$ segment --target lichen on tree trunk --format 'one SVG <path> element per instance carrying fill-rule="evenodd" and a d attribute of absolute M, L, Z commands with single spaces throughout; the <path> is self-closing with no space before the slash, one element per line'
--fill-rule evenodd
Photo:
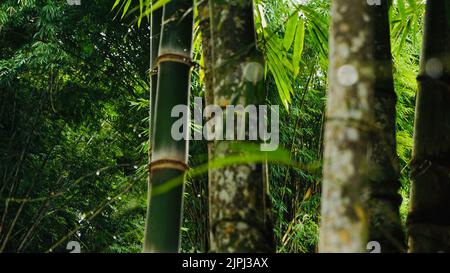
<path fill-rule="evenodd" d="M 321 211 L 321 225 L 319 247 L 319 252 L 365 252 L 369 228 L 369 215 L 367 206 L 369 198 L 369 183 L 368 170 L 370 161 L 369 157 L 370 141 L 374 126 L 374 91 L 373 44 L 374 22 L 373 7 L 362 1 L 334 0 L 332 6 L 332 17 L 330 43 L 329 88 L 327 106 L 324 143 L 323 183 Z"/>
<path fill-rule="evenodd" d="M 263 164 L 257 163 L 237 164 L 210 171 L 209 191 L 210 205 L 211 252 L 269 252 L 274 251 L 273 236 L 268 214 L 268 201 L 263 172 Z M 251 0 L 235 0 L 231 1 L 211 0 L 209 8 L 211 17 L 212 67 L 213 99 L 215 104 L 221 106 L 226 116 L 226 107 L 230 105 L 258 105 L 264 101 L 263 76 L 263 64 L 262 57 L 257 50 L 253 18 L 253 6 Z M 235 143 L 249 143 L 249 141 L 227 141 L 215 140 L 211 146 L 210 152 L 215 160 L 238 154 L 241 152 L 235 149 Z"/>

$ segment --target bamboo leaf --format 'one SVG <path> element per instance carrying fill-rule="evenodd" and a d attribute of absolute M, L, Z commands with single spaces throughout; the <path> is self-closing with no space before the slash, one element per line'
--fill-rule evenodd
<path fill-rule="evenodd" d="M 139 0 L 139 4 L 140 14 L 144 13 L 143 12 L 143 9 L 144 5 L 143 0 Z M 140 27 L 142 20 L 143 16 L 139 16 L 138 21 L 138 27 Z"/>
<path fill-rule="evenodd" d="M 240 155 L 214 159 L 205 164 L 200 165 L 190 169 L 187 174 L 191 177 L 198 177 L 198 176 L 208 172 L 208 170 L 222 168 L 228 166 L 245 163 L 255 163 L 268 161 L 274 164 L 289 166 L 301 170 L 307 170 L 311 172 L 318 170 L 319 166 L 317 163 L 303 164 L 292 159 L 288 151 L 281 149 L 271 152 L 261 152 L 258 145 L 241 144 L 233 145 L 233 149 L 238 149 L 241 153 Z M 156 196 L 169 191 L 183 182 L 182 176 L 171 179 L 163 184 L 156 187 L 152 190 L 152 196 Z"/>
<path fill-rule="evenodd" d="M 297 29 L 295 37 L 294 48 L 293 57 L 292 62 L 294 70 L 293 72 L 294 78 L 299 74 L 300 68 L 300 63 L 304 45 L 304 39 L 305 29 L 304 20 L 300 19 L 298 24 L 297 25 Z"/>
<path fill-rule="evenodd" d="M 131 0 L 128 0 L 126 3 L 124 8 L 123 11 L 121 18 L 123 18 L 128 10 L 131 4 Z"/>
<path fill-rule="evenodd" d="M 406 20 L 406 11 L 405 4 L 403 0 L 399 0 L 397 1 L 398 5 L 399 13 L 403 22 L 404 21 Z"/>
<path fill-rule="evenodd" d="M 291 72 L 294 73 L 294 67 L 291 62 L 291 60 L 286 56 L 284 56 L 280 58 L 282 62 L 282 65 L 286 68 Z"/>
<path fill-rule="evenodd" d="M 122 1 L 120 0 L 116 0 L 111 10 L 115 10 L 113 9 Z"/>
<path fill-rule="evenodd" d="M 295 34 L 296 27 L 298 19 L 298 16 L 294 15 L 296 16 L 293 16 L 288 20 L 285 34 L 283 42 L 283 47 L 287 50 L 289 50 L 293 42 Z"/>
<path fill-rule="evenodd" d="M 417 0 L 408 0 L 408 3 L 411 8 L 415 10 L 417 7 L 417 5 L 415 1 Z"/>
<path fill-rule="evenodd" d="M 158 9 L 163 7 L 163 6 L 171 1 L 172 0 L 158 0 L 157 2 L 153 3 L 153 5 L 149 7 L 145 10 L 145 12 L 140 15 L 141 17 L 145 16 L 149 16 L 152 12 Z"/>

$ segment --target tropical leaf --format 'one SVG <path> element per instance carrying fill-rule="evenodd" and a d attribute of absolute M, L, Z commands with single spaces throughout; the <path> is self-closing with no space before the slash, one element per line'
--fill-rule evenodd
<path fill-rule="evenodd" d="M 123 18 L 127 12 L 131 4 L 131 1 L 133 0 L 127 0 L 127 1 L 123 9 L 122 15 L 121 18 Z"/>
<path fill-rule="evenodd" d="M 299 74 L 301 57 L 303 51 L 304 43 L 305 28 L 304 21 L 303 19 L 299 19 L 299 21 L 297 25 L 296 35 L 295 36 L 294 49 L 293 53 L 292 64 L 294 68 L 294 77 L 295 77 Z"/>
<path fill-rule="evenodd" d="M 289 50 L 294 40 L 297 24 L 298 20 L 298 16 L 294 16 L 296 15 L 290 17 L 287 23 L 287 25 L 283 41 L 283 46 L 285 50 Z"/>

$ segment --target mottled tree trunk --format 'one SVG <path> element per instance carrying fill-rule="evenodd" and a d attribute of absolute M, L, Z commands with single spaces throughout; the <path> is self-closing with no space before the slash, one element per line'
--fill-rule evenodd
<path fill-rule="evenodd" d="M 366 1 L 354 0 L 334 0 L 332 6 L 332 16 L 330 44 L 329 87 L 324 138 L 323 187 L 321 210 L 321 225 L 319 247 L 319 252 L 365 252 L 368 237 L 369 225 L 369 214 L 368 207 L 370 178 L 368 177 L 370 160 L 369 151 L 371 147 L 370 142 L 374 126 L 374 102 L 375 74 L 373 62 L 374 23 L 373 6 L 368 5 Z"/>
<path fill-rule="evenodd" d="M 389 17 L 388 18 L 389 0 L 383 0 L 380 5 L 372 6 L 375 22 L 374 36 L 375 78 L 374 107 L 375 129 L 371 139 L 369 152 L 370 158 L 368 174 L 370 180 L 369 213 L 369 241 L 376 241 L 380 243 L 381 252 L 401 252 L 405 251 L 404 235 L 402 230 L 399 212 L 399 207 L 401 203 L 399 176 L 399 170 L 398 157 L 396 151 L 396 94 L 394 89 L 390 40 Z"/>
<path fill-rule="evenodd" d="M 268 217 L 267 206 L 268 201 L 263 170 L 263 164 L 247 163 L 211 170 L 209 184 L 210 224 L 211 252 L 269 252 L 274 250 L 273 235 Z M 221 107 L 226 115 L 225 108 L 230 105 L 245 105 L 252 104 L 257 105 L 264 102 L 263 75 L 263 65 L 261 56 L 257 51 L 253 18 L 253 8 L 251 0 L 210 0 L 212 59 L 213 99 L 215 104 Z M 232 147 L 237 141 L 227 141 L 215 140 L 210 151 L 216 160 L 240 153 Z"/>
<path fill-rule="evenodd" d="M 421 67 L 421 73 L 418 78 L 419 82 L 419 89 L 416 100 L 414 143 L 411 178 L 412 185 L 411 190 L 410 212 L 408 220 L 409 248 L 411 252 L 450 252 L 450 84 L 450 3 L 446 1 L 429 0 L 427 3 L 423 52 Z"/>

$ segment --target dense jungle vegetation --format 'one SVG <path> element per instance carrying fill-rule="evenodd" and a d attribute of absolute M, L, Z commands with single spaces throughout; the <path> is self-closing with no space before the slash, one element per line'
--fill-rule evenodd
<path fill-rule="evenodd" d="M 265 0 L 243 1 L 242 11 L 235 7 L 239 1 L 188 1 L 82 0 L 79 5 L 63 0 L 2 0 L 0 7 L 0 252 L 67 252 L 68 241 L 79 241 L 82 252 L 141 252 L 145 239 L 154 242 L 156 235 L 145 232 L 148 199 L 149 158 L 163 133 L 148 123 L 162 124 L 161 119 L 151 120 L 153 112 L 164 113 L 162 96 L 178 98 L 177 94 L 162 93 L 151 80 L 152 73 L 160 73 L 157 86 L 183 85 L 183 75 L 189 76 L 190 104 L 193 110 L 194 98 L 201 97 L 208 103 L 208 90 L 218 89 L 221 75 L 227 75 L 228 71 L 214 65 L 219 54 L 226 59 L 226 54 L 233 44 L 225 39 L 234 39 L 237 47 L 240 43 L 257 44 L 259 53 L 250 52 L 245 58 L 251 59 L 258 54 L 264 59 L 263 88 L 249 87 L 264 94 L 261 104 L 279 105 L 279 150 L 268 154 L 268 229 L 274 232 L 266 238 L 273 251 L 303 253 L 319 251 L 321 210 L 330 206 L 322 202 L 324 162 L 324 143 L 332 138 L 326 132 L 328 90 L 333 80 L 329 76 L 335 54 L 340 54 L 337 16 L 341 0 Z M 416 97 L 422 57 L 426 2 L 421 0 L 380 1 L 386 9 L 386 21 L 390 35 L 394 94 L 396 107 L 394 148 L 398 157 L 396 168 L 399 184 L 400 237 L 408 237 L 407 221 L 411 195 L 411 171 L 418 171 L 412 163 L 413 156 Z M 203 140 L 190 140 L 188 144 L 187 172 L 185 177 L 183 218 L 166 220 L 177 228 L 177 221 L 181 221 L 180 252 L 237 251 L 251 251 L 252 247 L 221 245 L 228 235 L 220 232 L 230 227 L 217 218 L 233 209 L 233 204 L 217 203 L 221 196 L 211 192 L 221 189 L 220 172 L 233 172 L 230 166 L 213 170 L 201 168 L 211 162 L 210 151 L 220 152 L 220 145 Z M 180 66 L 154 71 L 156 43 L 152 33 L 157 19 L 176 11 L 181 7 L 189 14 L 178 20 L 192 20 L 192 67 L 188 75 Z M 184 37 L 190 24 L 172 24 L 163 20 L 162 42 L 158 50 L 166 49 L 163 37 Z M 242 16 L 236 28 L 218 27 L 223 16 Z M 448 112 L 433 116 L 437 121 L 440 117 L 445 139 L 449 140 Z M 246 157 L 251 162 L 252 149 L 246 146 L 240 156 L 245 161 L 234 165 L 245 164 Z M 150 180 L 158 181 L 174 174 L 155 171 Z M 239 33 L 239 24 L 254 25 L 254 33 Z M 171 218 L 170 209 L 161 216 L 149 215 L 149 220 Z M 210 231 L 211 221 L 217 221 L 218 231 Z M 375 61 L 385 61 L 379 52 L 373 56 Z M 320 245 L 326 250 L 351 250 Z M 172 38 L 167 46 L 167 52 L 174 48 Z M 215 54 L 207 53 L 208 40 Z M 395 251 L 406 251 L 402 242 Z M 345 153 L 341 152 L 336 160 L 344 160 Z M 263 246 L 252 250 L 272 251 Z M 225 15 L 213 12 L 221 9 L 227 11 Z M 251 163 L 264 169 L 266 164 L 261 163 Z M 207 184 L 210 179 L 217 179 L 217 184 Z M 178 175 L 185 173 L 172 165 Z M 245 13 L 249 3 L 253 13 Z M 355 15 L 360 5 L 350 9 Z M 214 103 L 221 96 L 214 93 Z M 445 4 L 449 19 L 449 2 Z M 158 100 L 149 90 L 158 93 Z M 149 252 L 161 249 L 148 247 Z M 222 158 L 234 155 L 225 153 Z"/>

